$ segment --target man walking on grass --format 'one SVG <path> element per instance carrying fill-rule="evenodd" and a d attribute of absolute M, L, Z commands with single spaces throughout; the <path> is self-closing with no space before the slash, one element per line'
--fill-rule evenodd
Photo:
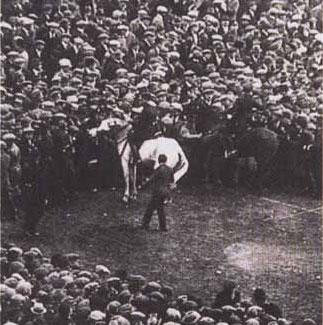
<path fill-rule="evenodd" d="M 166 165 L 167 159 L 167 155 L 161 154 L 158 158 L 159 166 L 154 172 L 146 184 L 152 182 L 153 184 L 153 189 L 151 198 L 144 215 L 143 221 L 142 228 L 148 230 L 151 219 L 153 214 L 156 209 L 159 221 L 159 229 L 165 232 L 167 231 L 166 222 L 166 217 L 164 209 L 165 201 L 169 199 L 171 190 L 174 186 L 174 173 L 172 168 Z"/>

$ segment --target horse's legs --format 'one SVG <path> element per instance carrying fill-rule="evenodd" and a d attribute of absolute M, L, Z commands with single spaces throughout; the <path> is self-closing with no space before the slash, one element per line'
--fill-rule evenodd
<path fill-rule="evenodd" d="M 138 193 L 137 192 L 137 166 L 134 162 L 133 165 L 130 166 L 130 171 L 131 187 L 131 199 L 136 200 L 137 198 Z"/>
<path fill-rule="evenodd" d="M 124 194 L 122 200 L 124 203 L 128 203 L 129 202 L 130 190 L 130 173 L 129 160 L 125 156 L 121 157 L 121 164 L 123 172 L 124 177 L 125 187 Z"/>

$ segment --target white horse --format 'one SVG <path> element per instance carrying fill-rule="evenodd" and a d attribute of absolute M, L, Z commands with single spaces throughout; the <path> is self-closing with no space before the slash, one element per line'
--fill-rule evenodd
<path fill-rule="evenodd" d="M 132 129 L 132 125 L 127 121 L 117 118 L 109 118 L 102 121 L 99 127 L 90 130 L 89 132 L 91 136 L 96 136 L 97 132 L 104 131 L 116 130 L 115 136 L 117 147 L 121 162 L 125 185 L 124 194 L 122 199 L 124 203 L 128 203 L 130 199 L 136 199 L 138 193 L 136 184 L 137 182 L 137 167 L 129 140 L 128 134 Z M 167 156 L 167 165 L 174 169 L 174 178 L 176 183 L 185 175 L 188 170 L 189 164 L 185 154 L 179 143 L 175 139 L 163 137 L 159 137 L 157 138 L 144 141 L 139 150 L 140 160 L 144 162 L 149 160 L 154 162 L 154 169 L 158 168 L 158 157 L 161 153 Z"/>

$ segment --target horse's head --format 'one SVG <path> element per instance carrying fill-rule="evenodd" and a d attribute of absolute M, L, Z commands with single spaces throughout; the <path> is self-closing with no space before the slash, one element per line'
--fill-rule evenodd
<path fill-rule="evenodd" d="M 104 132 L 112 135 L 117 134 L 120 129 L 122 129 L 129 124 L 129 123 L 119 118 L 111 117 L 108 118 L 103 120 L 102 120 L 100 125 L 97 127 L 91 129 L 87 131 L 91 137 L 96 137 L 99 131 L 99 133 Z"/>

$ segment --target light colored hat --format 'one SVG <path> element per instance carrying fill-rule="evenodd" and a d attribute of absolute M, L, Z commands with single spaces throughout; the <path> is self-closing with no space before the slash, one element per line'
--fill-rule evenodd
<path fill-rule="evenodd" d="M 16 292 L 26 296 L 28 296 L 30 295 L 32 290 L 32 284 L 24 280 L 19 282 L 16 288 Z"/>
<path fill-rule="evenodd" d="M 50 22 L 46 25 L 48 25 L 48 27 L 57 28 L 59 27 L 59 24 L 55 22 Z"/>
<path fill-rule="evenodd" d="M 72 67 L 71 61 L 68 59 L 64 58 L 60 60 L 59 61 L 59 65 L 62 67 L 66 66 L 68 67 Z"/>
<path fill-rule="evenodd" d="M 109 325 L 130 325 L 130 323 L 127 318 L 124 317 L 120 315 L 117 315 L 112 317 L 109 323 Z"/>
<path fill-rule="evenodd" d="M 176 321 L 180 321 L 181 319 L 181 315 L 180 311 L 174 308 L 168 308 L 166 311 L 166 318 L 169 320 Z"/>
<path fill-rule="evenodd" d="M 158 6 L 157 8 L 157 12 L 162 13 L 167 13 L 168 11 L 168 9 L 164 6 Z"/>
<path fill-rule="evenodd" d="M 141 114 L 142 113 L 144 108 L 142 107 L 134 107 L 133 109 L 132 107 L 132 112 L 137 114 Z"/>
<path fill-rule="evenodd" d="M 109 43 L 109 45 L 119 47 L 121 46 L 120 42 L 117 40 L 110 40 Z"/>
<path fill-rule="evenodd" d="M 100 265 L 96 265 L 95 269 L 95 273 L 102 274 L 102 273 L 110 275 L 111 272 L 110 271 L 106 266 Z"/>
<path fill-rule="evenodd" d="M 105 320 L 105 314 L 102 312 L 98 310 L 94 310 L 96 311 L 92 311 L 89 316 L 88 319 L 91 320 L 97 321 L 101 321 Z"/>
<path fill-rule="evenodd" d="M 171 103 L 171 105 L 170 105 L 172 109 L 180 111 L 183 111 L 183 108 L 181 104 L 179 103 Z"/>
<path fill-rule="evenodd" d="M 23 129 L 23 133 L 29 133 L 34 132 L 34 130 L 29 124 L 29 126 Z"/>
<path fill-rule="evenodd" d="M 42 303 L 36 302 L 32 308 L 31 306 L 31 312 L 36 315 L 42 315 L 46 313 L 47 311 L 47 310 Z"/>
<path fill-rule="evenodd" d="M 11 141 L 16 140 L 16 136 L 12 133 L 9 133 L 5 134 L 2 138 L 3 140 L 8 141 L 13 140 Z"/>

